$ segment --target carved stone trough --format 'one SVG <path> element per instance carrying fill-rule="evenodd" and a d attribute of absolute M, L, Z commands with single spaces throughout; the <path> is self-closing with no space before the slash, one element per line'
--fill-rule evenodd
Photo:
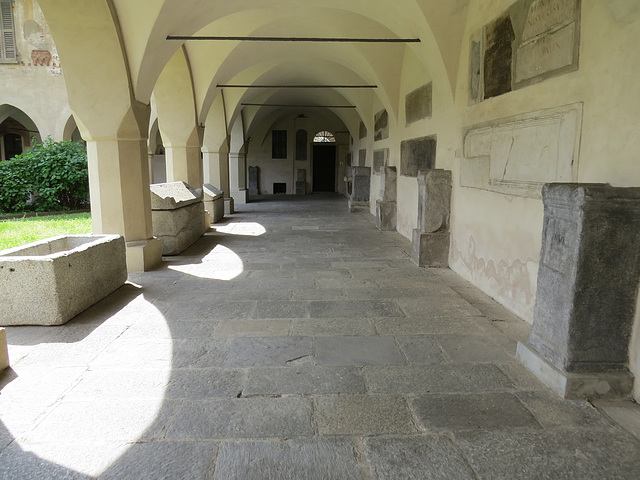
<path fill-rule="evenodd" d="M 123 237 L 118 235 L 69 235 L 54 237 L 22 246 L 0 251 L 0 325 L 61 325 L 117 289 L 126 282 L 127 276 L 125 243 Z"/>

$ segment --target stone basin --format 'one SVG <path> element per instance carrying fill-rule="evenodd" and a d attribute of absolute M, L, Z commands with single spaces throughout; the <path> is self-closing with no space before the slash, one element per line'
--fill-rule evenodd
<path fill-rule="evenodd" d="M 63 235 L 0 251 L 0 326 L 21 325 L 61 325 L 123 285 L 127 278 L 125 241 L 121 235 Z"/>

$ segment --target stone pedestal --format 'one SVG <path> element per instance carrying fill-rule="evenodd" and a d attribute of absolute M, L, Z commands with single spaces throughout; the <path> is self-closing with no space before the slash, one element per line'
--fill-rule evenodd
<path fill-rule="evenodd" d="M 526 344 L 519 343 L 517 353 L 519 360 L 553 390 L 565 398 L 624 397 L 630 394 L 634 378 L 628 370 L 628 348 L 633 321 L 640 273 L 640 188 L 616 188 L 603 184 L 549 184 L 542 188 L 545 212 L 541 256 L 538 273 L 537 292 L 532 329 Z"/>
<path fill-rule="evenodd" d="M 259 167 L 255 166 L 248 167 L 249 185 L 249 192 L 248 192 L 250 196 L 259 196 Z"/>
<path fill-rule="evenodd" d="M 355 166 L 350 169 L 351 188 L 348 203 L 349 212 L 364 211 L 369 211 L 370 186 L 371 167 L 365 167 Z"/>
<path fill-rule="evenodd" d="M 210 222 L 215 223 L 219 221 L 223 218 L 225 213 L 224 204 L 224 195 L 222 191 L 210 184 L 205 184 L 203 188 L 204 198 L 204 207 L 210 216 Z"/>
<path fill-rule="evenodd" d="M 306 169 L 297 169 L 297 174 L 296 178 L 295 191 L 296 195 L 306 195 Z"/>
<path fill-rule="evenodd" d="M 157 184 L 151 185 L 151 196 L 153 227 L 154 235 L 162 242 L 162 255 L 176 255 L 180 253 L 200 238 L 205 233 L 203 191 L 194 189 L 184 182 L 171 182 L 173 183 Z"/>
<path fill-rule="evenodd" d="M 380 194 L 382 199 L 376 201 L 376 224 L 378 229 L 382 231 L 395 231 L 397 224 L 397 174 L 396 167 L 391 167 L 387 166 L 382 168 L 381 189 Z"/>
<path fill-rule="evenodd" d="M 7 341 L 6 332 L 4 328 L 0 328 L 0 371 L 1 371 L 10 366 L 9 358 L 8 356 Z"/>
<path fill-rule="evenodd" d="M 235 213 L 234 206 L 234 199 L 230 197 L 224 199 L 224 214 L 226 215 L 230 215 Z"/>
<path fill-rule="evenodd" d="M 448 261 L 450 242 L 450 210 L 452 183 L 451 171 L 439 169 L 420 170 L 417 177 L 419 188 L 418 221 L 418 228 L 413 230 L 413 243 L 412 260 L 420 267 L 448 267 Z"/>

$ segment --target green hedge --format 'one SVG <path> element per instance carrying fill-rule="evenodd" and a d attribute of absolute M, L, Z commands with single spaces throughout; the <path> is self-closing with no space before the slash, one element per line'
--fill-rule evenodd
<path fill-rule="evenodd" d="M 0 162 L 0 211 L 8 213 L 27 211 L 57 211 L 77 209 L 86 204 L 89 196 L 88 183 L 87 157 L 82 143 L 69 141 L 55 142 L 48 137 L 42 144 L 33 140 L 33 145 L 26 151 L 10 160 Z"/>

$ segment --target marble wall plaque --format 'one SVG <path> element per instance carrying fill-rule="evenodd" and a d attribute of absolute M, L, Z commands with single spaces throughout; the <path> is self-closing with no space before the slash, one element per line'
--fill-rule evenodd
<path fill-rule="evenodd" d="M 530 5 L 526 19 L 522 39 L 523 43 L 540 35 L 556 29 L 566 23 L 575 20 L 578 6 L 578 0 L 536 0 Z"/>
<path fill-rule="evenodd" d="M 389 138 L 389 133 L 388 114 L 386 110 L 383 110 L 375 114 L 374 121 L 374 141 L 377 141 Z"/>
<path fill-rule="evenodd" d="M 504 94 L 512 90 L 511 82 L 512 78 L 511 72 L 512 68 L 512 44 L 515 36 L 510 17 L 508 14 L 497 19 L 485 27 L 484 81 L 484 98 L 488 98 Z"/>
<path fill-rule="evenodd" d="M 432 116 L 432 83 L 430 82 L 409 93 L 405 98 L 405 107 L 406 123 L 409 124 L 425 118 L 428 118 Z"/>
<path fill-rule="evenodd" d="M 515 72 L 516 82 L 520 82 L 573 65 L 574 61 L 574 48 L 576 41 L 576 24 L 572 23 L 559 30 L 543 36 L 536 40 L 522 45 L 518 50 Z"/>
<path fill-rule="evenodd" d="M 401 141 L 401 169 L 400 174 L 404 176 L 417 177 L 419 170 L 434 169 L 436 164 L 436 136 L 436 135 Z"/>
<path fill-rule="evenodd" d="M 377 150 L 374 150 L 373 155 L 373 169 L 374 173 L 381 173 L 385 166 L 387 166 L 388 161 L 389 149 L 381 149 Z"/>

